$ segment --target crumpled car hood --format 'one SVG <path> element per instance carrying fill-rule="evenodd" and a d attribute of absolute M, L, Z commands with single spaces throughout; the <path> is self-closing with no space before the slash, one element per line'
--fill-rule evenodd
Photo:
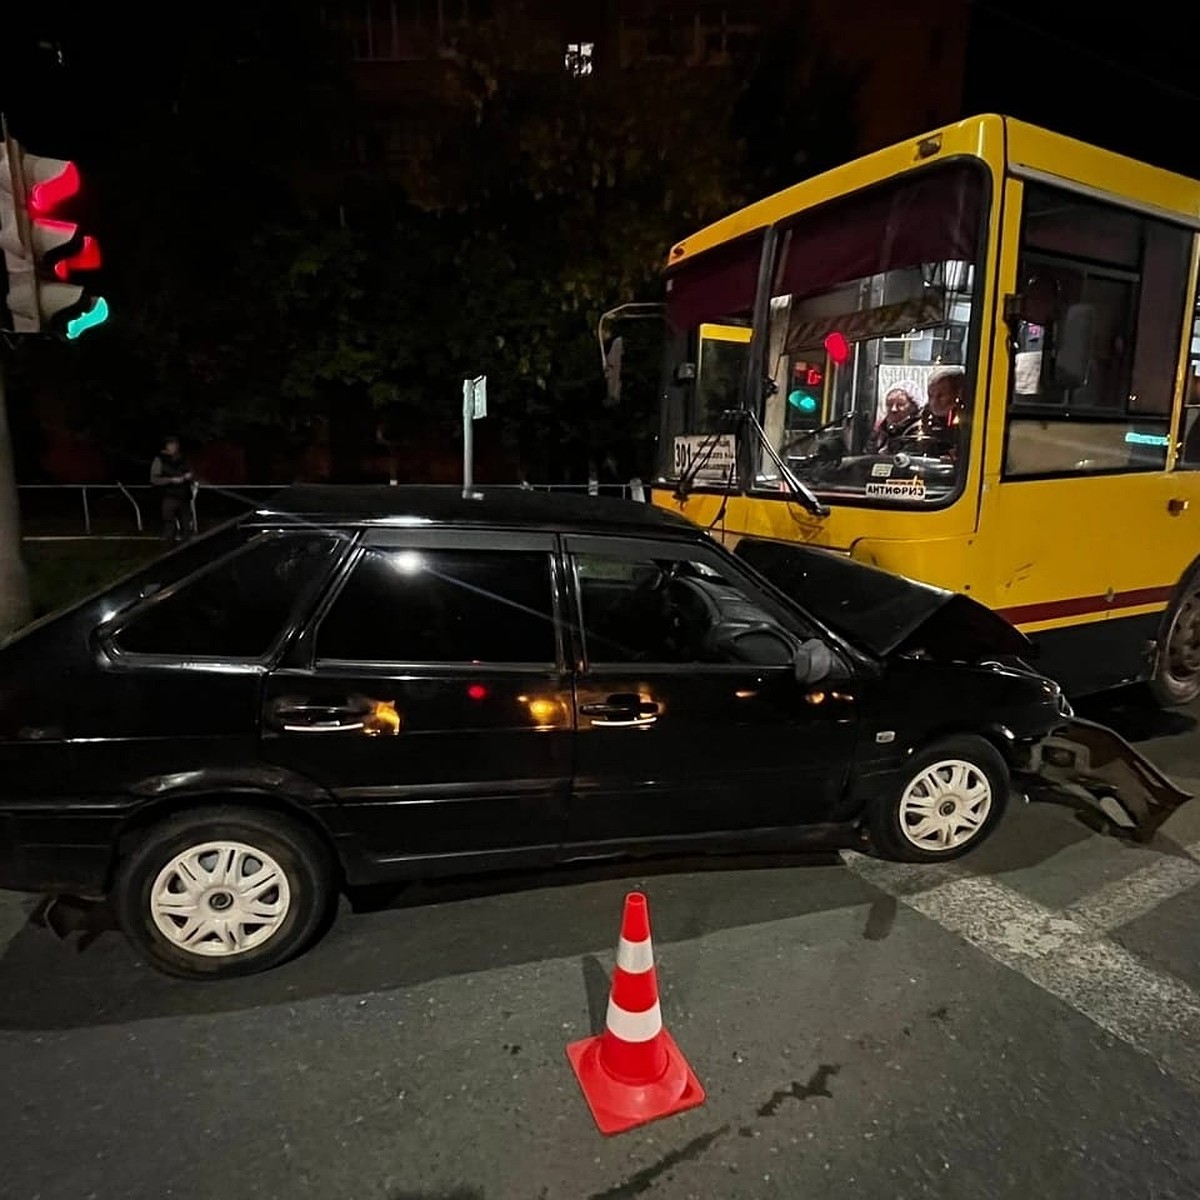
<path fill-rule="evenodd" d="M 743 537 L 733 553 L 836 633 L 880 658 L 924 649 L 933 658 L 973 662 L 987 655 L 1015 655 L 1026 659 L 1036 653 L 1030 641 L 1005 619 L 971 598 L 887 572 L 828 550 Z"/>

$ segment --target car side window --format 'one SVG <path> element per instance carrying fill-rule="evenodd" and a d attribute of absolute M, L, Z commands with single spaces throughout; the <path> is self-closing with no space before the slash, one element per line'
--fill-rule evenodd
<path fill-rule="evenodd" d="M 591 664 L 666 663 L 750 664 L 762 666 L 781 666 L 791 663 L 799 642 L 739 587 L 708 565 L 683 558 L 648 557 L 642 560 L 577 553 L 574 557 L 586 657 Z"/>
<path fill-rule="evenodd" d="M 315 649 L 317 660 L 401 663 L 554 663 L 558 658 L 549 553 L 544 552 L 460 549 L 388 549 L 368 549 L 362 554 L 317 631 Z"/>
<path fill-rule="evenodd" d="M 121 653 L 153 656 L 256 660 L 266 654 L 277 640 L 301 592 L 328 566 L 340 540 L 310 532 L 267 536 L 259 538 L 140 608 L 117 631 L 112 642 Z"/>

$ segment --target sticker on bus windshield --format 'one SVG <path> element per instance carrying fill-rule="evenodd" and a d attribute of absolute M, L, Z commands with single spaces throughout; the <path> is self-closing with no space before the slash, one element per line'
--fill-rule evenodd
<path fill-rule="evenodd" d="M 924 480 L 918 478 L 903 480 L 890 480 L 886 482 L 875 482 L 865 484 L 865 496 L 887 499 L 914 501 L 920 501 L 925 499 L 926 492 Z"/>

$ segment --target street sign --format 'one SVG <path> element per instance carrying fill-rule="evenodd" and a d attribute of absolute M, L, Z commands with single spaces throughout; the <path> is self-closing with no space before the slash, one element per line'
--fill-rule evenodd
<path fill-rule="evenodd" d="M 486 376 L 481 376 L 469 379 L 463 381 L 464 418 L 468 413 L 473 420 L 487 417 L 487 401 Z"/>

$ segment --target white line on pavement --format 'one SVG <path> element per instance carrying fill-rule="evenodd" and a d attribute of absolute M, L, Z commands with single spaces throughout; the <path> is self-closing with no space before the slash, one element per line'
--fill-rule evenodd
<path fill-rule="evenodd" d="M 39 897 L 30 894 L 0 891 L 0 957 L 5 952 L 9 944 L 24 927 L 39 901 Z"/>
<path fill-rule="evenodd" d="M 1200 883 L 1200 841 L 1181 848 L 1177 854 L 1158 856 L 1148 864 L 1080 899 L 1067 908 L 1065 915 L 1078 922 L 1099 931 L 1110 931 L 1144 916 L 1160 905 Z"/>
<path fill-rule="evenodd" d="M 959 868 L 909 868 L 844 851 L 846 865 L 869 882 L 1024 977 L 1128 1045 L 1153 1058 L 1165 1070 L 1193 1086 L 1200 1086 L 1200 996 L 1175 976 L 1155 970 L 1093 928 L 1039 905 L 994 879 L 966 874 Z"/>

